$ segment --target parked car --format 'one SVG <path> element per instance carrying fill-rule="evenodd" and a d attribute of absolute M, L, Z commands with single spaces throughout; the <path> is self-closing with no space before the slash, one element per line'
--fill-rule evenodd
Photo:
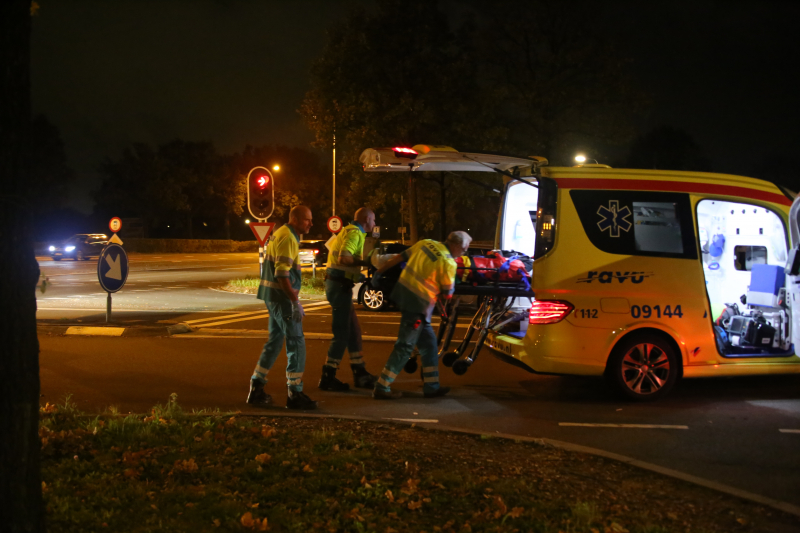
<path fill-rule="evenodd" d="M 317 267 L 324 266 L 327 262 L 328 254 L 328 250 L 325 244 L 326 241 L 321 240 L 307 241 L 305 240 L 300 242 L 299 247 L 299 259 L 301 264 L 312 264 L 316 262 Z"/>
<path fill-rule="evenodd" d="M 387 309 L 391 304 L 389 297 L 402 272 L 403 263 L 383 273 L 380 281 L 381 287 L 377 289 L 372 287 L 370 281 L 376 269 L 370 265 L 367 271 L 367 279 L 358 290 L 358 296 L 357 301 L 366 309 L 372 311 L 382 311 Z M 384 254 L 398 254 L 409 248 L 409 244 L 402 244 L 397 241 L 383 241 L 380 246 L 379 253 Z M 470 247 L 466 253 L 470 256 L 484 255 L 490 250 L 483 248 L 474 248 Z M 470 297 L 464 297 L 464 304 L 469 305 L 474 298 Z"/>
<path fill-rule="evenodd" d="M 107 234 L 76 234 L 57 245 L 53 245 L 49 246 L 49 251 L 51 256 L 54 261 L 59 261 L 63 258 L 71 258 L 74 260 L 87 260 L 91 257 L 98 257 L 109 242 Z"/>
<path fill-rule="evenodd" d="M 367 270 L 367 279 L 361 286 L 358 291 L 358 302 L 366 309 L 372 311 L 382 311 L 387 309 L 390 305 L 389 296 L 398 280 L 402 271 L 401 265 L 398 265 L 384 273 L 381 279 L 381 288 L 377 289 L 371 286 L 371 281 L 372 276 L 377 269 L 371 265 Z M 393 242 L 384 242 L 379 245 L 378 253 L 383 254 L 398 254 L 409 248 L 409 245 L 402 244 L 395 241 Z"/>

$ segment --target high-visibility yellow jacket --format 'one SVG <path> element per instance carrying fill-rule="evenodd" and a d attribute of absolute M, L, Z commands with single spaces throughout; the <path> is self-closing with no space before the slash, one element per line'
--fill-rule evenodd
<path fill-rule="evenodd" d="M 341 263 L 340 260 L 342 256 L 352 256 L 356 261 L 361 261 L 363 257 L 363 250 L 366 234 L 362 226 L 358 223 L 353 221 L 338 233 L 329 251 L 326 271 L 328 278 L 335 279 L 340 279 L 345 278 L 355 282 L 360 281 L 362 266 L 358 265 L 348 266 Z"/>
<path fill-rule="evenodd" d="M 448 296 L 453 293 L 456 270 L 456 263 L 445 244 L 432 240 L 426 239 L 417 243 L 402 253 L 407 263 L 391 295 L 392 300 L 404 311 L 423 314 L 430 319 L 437 297 L 442 296 Z"/>
<path fill-rule="evenodd" d="M 299 290 L 301 286 L 301 266 L 299 260 L 299 239 L 297 233 L 289 224 L 285 224 L 275 232 L 266 248 L 261 280 L 257 296 L 258 298 L 267 302 L 284 302 L 289 300 L 279 284 L 277 278 L 288 277 L 293 289 Z"/>

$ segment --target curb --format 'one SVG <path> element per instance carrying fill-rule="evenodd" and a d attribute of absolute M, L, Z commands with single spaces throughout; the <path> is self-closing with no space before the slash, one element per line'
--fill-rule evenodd
<path fill-rule="evenodd" d="M 267 329 L 229 329 L 194 327 L 194 328 L 182 323 L 172 327 L 175 331 L 170 332 L 178 338 L 190 339 L 225 338 L 254 338 L 265 339 L 270 335 Z M 333 333 L 328 333 L 304 332 L 304 336 L 306 340 L 329 340 L 333 339 Z M 396 342 L 397 336 L 384 336 L 362 335 L 363 341 L 382 342 Z M 180 331 L 177 330 L 182 327 Z"/>
<path fill-rule="evenodd" d="M 185 333 L 191 330 L 183 324 L 168 326 L 93 326 L 80 324 L 82 325 L 37 325 L 37 334 L 42 334 L 56 336 L 81 336 L 104 337 L 168 337 L 177 334 Z"/>

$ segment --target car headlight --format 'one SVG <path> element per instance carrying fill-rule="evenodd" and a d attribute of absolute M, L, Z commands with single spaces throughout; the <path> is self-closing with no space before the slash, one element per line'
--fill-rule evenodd
<path fill-rule="evenodd" d="M 65 249 L 66 252 L 70 252 L 74 250 L 75 248 L 75 246 L 67 246 Z"/>
<path fill-rule="evenodd" d="M 54 247 L 56 246 L 49 246 L 49 248 L 48 248 L 50 252 L 54 252 L 56 248 Z"/>

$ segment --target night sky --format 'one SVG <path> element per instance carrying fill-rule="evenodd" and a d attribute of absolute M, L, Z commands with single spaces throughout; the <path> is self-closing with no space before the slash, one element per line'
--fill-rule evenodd
<path fill-rule="evenodd" d="M 309 65 L 323 50 L 326 28 L 343 19 L 354 5 L 375 5 L 367 0 L 284 1 L 204 0 L 137 1 L 39 0 L 40 9 L 32 24 L 32 97 L 34 113 L 43 113 L 60 129 L 70 163 L 78 177 L 68 204 L 88 213 L 93 208 L 88 192 L 97 182 L 96 168 L 105 157 L 116 157 L 130 142 L 162 143 L 176 138 L 213 141 L 221 152 L 240 151 L 246 143 L 307 146 L 312 137 L 296 112 L 309 85 Z M 714 171 L 747 174 L 770 157 L 793 158 L 800 140 L 796 77 L 800 48 L 796 27 L 800 9 L 794 2 L 665 2 L 653 7 L 644 2 L 611 2 L 607 19 L 596 21 L 626 43 L 624 52 L 634 59 L 636 77 L 655 97 L 651 116 L 641 118 L 641 131 L 664 124 L 687 130 L 710 158 Z"/>

